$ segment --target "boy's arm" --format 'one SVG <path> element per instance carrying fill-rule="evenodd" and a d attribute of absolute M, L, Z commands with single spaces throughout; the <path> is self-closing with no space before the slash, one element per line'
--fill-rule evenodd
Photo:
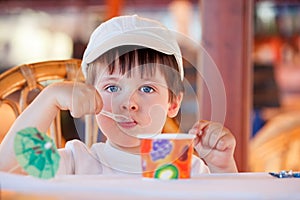
<path fill-rule="evenodd" d="M 35 127 L 42 132 L 46 132 L 50 126 L 51 123 L 57 114 L 58 110 L 70 110 L 73 117 L 79 117 L 84 114 L 91 113 L 97 113 L 101 110 L 102 106 L 102 102 L 100 97 L 93 87 L 82 84 L 77 85 L 79 83 L 76 83 L 76 90 L 73 91 L 74 87 L 74 83 L 54 83 L 44 89 L 24 111 L 20 115 L 15 121 L 10 129 L 6 135 L 0 146 L 0 171 L 8 171 L 17 165 L 13 147 L 14 145 L 14 139 L 16 132 L 23 129 L 27 127 Z M 86 97 L 93 97 L 91 99 Z"/>
<path fill-rule="evenodd" d="M 20 115 L 15 121 L 10 129 L 7 133 L 2 142 L 0 146 L 0 171 L 8 171 L 18 165 L 16 159 L 13 148 L 14 144 L 14 139 L 16 132 L 24 128 L 29 127 L 36 127 L 40 132 L 45 132 L 50 125 L 52 121 L 56 115 L 59 108 L 55 104 L 55 100 L 54 95 L 51 95 L 52 91 L 50 87 L 43 90 L 34 100 Z M 18 172 L 17 170 L 13 172 Z"/>
<path fill-rule="evenodd" d="M 234 157 L 234 153 L 236 142 L 234 137 L 232 133 L 228 129 L 223 127 L 221 124 L 208 121 L 200 120 L 202 121 L 197 122 L 189 132 L 191 134 L 197 135 L 194 142 L 196 150 L 200 157 L 205 161 L 209 168 L 212 173 L 238 172 L 236 164 Z"/>

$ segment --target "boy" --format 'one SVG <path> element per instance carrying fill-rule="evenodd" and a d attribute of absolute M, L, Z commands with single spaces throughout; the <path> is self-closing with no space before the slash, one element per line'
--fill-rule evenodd
<path fill-rule="evenodd" d="M 168 30 L 158 22 L 135 16 L 123 16 L 114 18 L 100 25 L 93 33 L 83 57 L 82 70 L 88 84 L 78 83 L 54 83 L 43 90 L 40 94 L 17 119 L 3 141 L 0 148 L 0 170 L 8 171 L 17 164 L 13 150 L 14 133 L 26 127 L 35 127 L 40 131 L 45 132 L 59 109 L 64 110 L 70 110 L 73 117 L 79 117 L 85 114 L 95 114 L 99 128 L 107 138 L 107 142 L 94 144 L 89 150 L 82 142 L 77 140 L 69 141 L 64 148 L 59 150 L 61 158 L 58 174 L 137 174 L 141 173 L 139 150 L 140 141 L 137 137 L 138 134 L 151 133 L 160 134 L 167 117 L 175 117 L 179 110 L 183 94 L 183 68 L 180 50 L 177 43 Z M 203 152 L 209 152 L 204 158 L 206 165 L 199 157 L 193 156 L 192 174 L 215 172 L 237 172 L 233 155 L 235 144 L 235 139 L 229 130 L 216 123 L 205 121 L 198 121 L 188 133 L 196 135 L 195 144 L 196 149 L 201 156 Z M 101 110 L 125 116 L 125 120 L 119 121 L 101 114 Z"/>

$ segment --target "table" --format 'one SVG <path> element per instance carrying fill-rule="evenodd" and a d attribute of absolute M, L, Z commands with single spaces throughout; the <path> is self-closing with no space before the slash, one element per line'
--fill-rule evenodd
<path fill-rule="evenodd" d="M 267 173 L 239 173 L 217 174 L 205 174 L 194 177 L 190 179 L 180 180 L 155 180 L 132 176 L 82 175 L 74 175 L 58 176 L 49 180 L 38 179 L 30 176 L 24 176 L 0 172 L 0 199 L 28 199 L 32 200 L 37 199 L 124 199 L 131 199 L 129 200 L 139 199 L 232 199 L 300 199 L 300 178 L 289 178 L 279 179 L 271 176 Z"/>

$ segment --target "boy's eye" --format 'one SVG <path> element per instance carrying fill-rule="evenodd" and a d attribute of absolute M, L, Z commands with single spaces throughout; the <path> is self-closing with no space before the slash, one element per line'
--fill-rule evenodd
<path fill-rule="evenodd" d="M 154 92 L 154 89 L 152 87 L 148 86 L 143 86 L 140 88 L 140 92 L 141 91 L 145 93 L 150 93 Z"/>
<path fill-rule="evenodd" d="M 111 92 L 111 93 L 120 91 L 120 87 L 113 85 L 111 86 L 109 86 L 105 88 L 106 91 Z"/>

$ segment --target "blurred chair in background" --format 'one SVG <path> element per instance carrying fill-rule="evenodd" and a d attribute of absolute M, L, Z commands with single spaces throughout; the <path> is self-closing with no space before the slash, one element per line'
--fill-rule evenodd
<path fill-rule="evenodd" d="M 49 61 L 21 65 L 12 68 L 4 72 L 0 75 L 0 113 L 1 119 L 0 135 L 5 135 L 11 125 L 16 118 L 41 91 L 45 87 L 53 82 L 62 81 L 84 81 L 84 79 L 80 69 L 81 65 L 81 59 L 67 59 L 69 60 Z M 70 125 L 70 116 L 68 111 L 60 111 L 52 123 L 48 133 L 54 140 L 58 148 L 64 146 L 64 142 L 62 140 L 62 134 L 64 139 L 79 139 L 78 134 L 74 125 Z M 95 136 L 95 131 L 92 116 L 87 116 L 85 129 L 87 133 L 93 133 L 93 135 L 89 134 L 85 135 L 85 143 L 89 146 L 94 143 L 97 136 Z M 67 130 L 62 133 L 62 128 Z M 61 118 L 65 119 L 62 122 Z M 64 126 L 68 125 L 68 127 Z"/>
<path fill-rule="evenodd" d="M 268 121 L 265 125 L 250 142 L 249 157 L 249 167 L 250 171 L 258 172 L 263 171 L 269 172 L 272 171 L 291 170 L 296 171 L 300 171 L 300 111 L 296 111 L 292 112 L 288 112 L 280 114 L 274 117 Z"/>

